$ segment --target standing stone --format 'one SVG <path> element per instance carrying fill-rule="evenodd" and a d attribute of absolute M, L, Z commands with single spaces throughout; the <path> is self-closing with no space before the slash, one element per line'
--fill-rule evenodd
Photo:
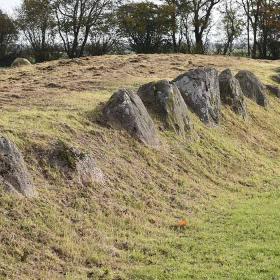
<path fill-rule="evenodd" d="M 240 115 L 244 118 L 246 117 L 247 113 L 246 107 L 245 100 L 243 93 L 238 80 L 234 77 L 230 69 L 225 69 L 219 76 L 220 95 L 222 103 L 226 104 L 230 106 L 234 112 Z"/>
<path fill-rule="evenodd" d="M 185 73 L 177 77 L 174 82 L 180 91 L 186 103 L 189 107 L 192 110 L 199 116 L 200 120 L 209 125 L 215 125 L 219 123 L 221 102 L 220 99 L 218 72 L 216 69 L 210 68 L 198 68 L 196 69 L 192 69 Z"/>
<path fill-rule="evenodd" d="M 159 146 L 159 140 L 157 136 L 155 126 L 142 101 L 139 96 L 135 93 L 131 91 L 125 89 L 121 89 L 114 93 L 103 109 L 103 117 L 106 124 L 113 128 L 126 130 L 128 133 L 145 144 L 152 146 Z"/>
<path fill-rule="evenodd" d="M 11 66 L 14 67 L 18 67 L 31 65 L 31 64 L 27 59 L 23 58 L 16 58 L 13 62 Z"/>
<path fill-rule="evenodd" d="M 192 126 L 188 112 L 188 109 L 177 87 L 173 84 L 166 80 L 160 80 L 162 81 L 148 83 L 140 87 L 138 91 L 138 94 L 148 110 L 152 115 L 156 115 L 163 123 L 165 128 L 175 131 L 178 135 L 184 135 L 186 131 L 190 130 Z"/>
<path fill-rule="evenodd" d="M 265 107 L 268 105 L 268 100 L 265 92 L 265 88 L 263 84 L 260 81 L 252 72 L 246 70 L 242 70 L 237 73 L 235 77 L 237 78 L 239 82 L 244 95 L 249 98 L 253 100 L 259 105 Z"/>
<path fill-rule="evenodd" d="M 6 138 L 2 136 L 0 139 L 0 183 L 6 191 L 15 193 L 23 195 L 27 197 L 31 197 L 36 196 L 36 192 L 30 175 L 25 164 L 23 157 L 21 153 L 18 149 L 11 141 Z"/>

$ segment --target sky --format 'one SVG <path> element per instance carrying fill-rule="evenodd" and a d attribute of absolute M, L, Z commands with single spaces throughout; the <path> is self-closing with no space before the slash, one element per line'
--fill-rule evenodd
<path fill-rule="evenodd" d="M 11 14 L 14 7 L 18 6 L 21 1 L 22 0 L 0 0 L 0 9 Z"/>

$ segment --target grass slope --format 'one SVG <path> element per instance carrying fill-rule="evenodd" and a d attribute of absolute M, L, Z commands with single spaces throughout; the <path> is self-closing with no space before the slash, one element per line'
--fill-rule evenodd
<path fill-rule="evenodd" d="M 182 55 L 163 55 L 135 56 L 109 56 L 48 63 L 25 68 L 0 71 L 0 105 L 1 109 L 0 130 L 18 144 L 24 155 L 39 191 L 39 197 L 31 200 L 21 199 L 1 192 L 0 207 L 0 279 L 201 279 L 276 279 L 280 277 L 279 256 L 279 234 L 280 122 L 280 104 L 277 98 L 269 96 L 270 106 L 267 111 L 246 99 L 250 118 L 245 121 L 239 118 L 227 108 L 223 108 L 221 125 L 213 129 L 206 128 L 195 116 L 191 115 L 196 131 L 184 139 L 169 132 L 160 132 L 162 145 L 159 151 L 144 146 L 132 139 L 124 132 L 116 131 L 100 126 L 95 120 L 100 104 L 108 99 L 115 88 L 126 85 L 130 88 L 135 88 L 142 83 L 155 79 L 166 78 L 172 79 L 185 69 L 200 65 L 214 66 L 221 70 L 226 67 L 253 70 L 266 84 L 279 67 L 277 62 L 260 61 L 232 58 Z M 46 156 L 49 148 L 59 139 L 83 150 L 92 152 L 107 178 L 106 185 L 95 184 L 89 187 L 83 187 L 68 181 L 56 170 L 49 166 Z M 181 230 L 174 227 L 180 219 L 188 219 L 189 225 Z"/>

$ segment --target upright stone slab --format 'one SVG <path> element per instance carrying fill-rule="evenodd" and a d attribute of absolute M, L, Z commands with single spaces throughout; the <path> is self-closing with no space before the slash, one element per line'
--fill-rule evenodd
<path fill-rule="evenodd" d="M 226 69 L 219 75 L 219 79 L 220 93 L 222 103 L 230 106 L 234 112 L 240 115 L 244 118 L 247 116 L 247 112 L 246 108 L 245 99 L 241 88 L 239 82 L 233 75 L 230 69 Z"/>
<path fill-rule="evenodd" d="M 265 88 L 263 84 L 260 81 L 252 72 L 245 70 L 241 70 L 235 76 L 239 82 L 244 95 L 249 98 L 253 100 L 259 105 L 265 107 L 268 105 L 268 100 L 265 92 Z"/>
<path fill-rule="evenodd" d="M 139 96 L 135 93 L 131 91 L 125 89 L 121 89 L 114 93 L 103 109 L 103 118 L 106 124 L 113 128 L 126 130 L 128 133 L 145 144 L 152 146 L 159 146 L 159 140 L 156 133 L 155 125 L 143 103 Z"/>
<path fill-rule="evenodd" d="M 220 99 L 220 95 L 218 75 L 218 71 L 213 68 L 199 68 L 195 69 L 192 69 L 185 73 L 177 77 L 174 82 L 180 91 L 188 107 L 196 113 L 200 119 L 202 121 L 206 124 L 211 125 L 215 125 L 219 123 L 221 102 Z"/>
<path fill-rule="evenodd" d="M 15 193 L 20 194 L 27 197 L 32 197 L 36 196 L 36 192 L 30 175 L 28 171 L 22 155 L 16 146 L 8 139 L 2 136 L 0 139 L 0 183 L 6 191 Z"/>
<path fill-rule="evenodd" d="M 160 80 L 162 81 L 148 83 L 140 87 L 138 91 L 138 94 L 148 110 L 152 115 L 156 115 L 159 120 L 162 121 L 165 128 L 171 130 L 175 131 L 178 135 L 184 135 L 186 131 L 191 130 L 192 126 L 187 107 L 177 87 L 173 84 L 166 80 Z"/>

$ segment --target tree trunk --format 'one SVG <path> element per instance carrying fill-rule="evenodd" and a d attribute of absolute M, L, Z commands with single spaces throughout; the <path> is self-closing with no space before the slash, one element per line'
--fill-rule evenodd
<path fill-rule="evenodd" d="M 204 52 L 202 37 L 201 33 L 196 31 L 195 32 L 195 37 L 196 43 L 195 47 L 196 53 L 203 54 Z"/>
<path fill-rule="evenodd" d="M 256 25 L 253 29 L 253 41 L 252 54 L 251 52 L 252 58 L 253 58 L 255 59 L 257 55 L 257 30 Z"/>
<path fill-rule="evenodd" d="M 247 55 L 249 58 L 251 54 L 250 53 L 250 48 L 251 50 L 250 45 L 250 19 L 248 13 L 247 15 Z M 249 13 L 249 3 L 247 0 L 247 10 Z"/>
<path fill-rule="evenodd" d="M 176 34 L 173 30 L 172 34 L 172 38 L 173 50 L 176 54 L 178 51 L 176 38 Z"/>

